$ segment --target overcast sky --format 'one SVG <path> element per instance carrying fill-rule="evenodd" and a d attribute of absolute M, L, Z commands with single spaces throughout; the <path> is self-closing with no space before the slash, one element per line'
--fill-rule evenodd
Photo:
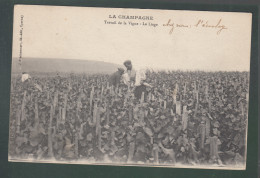
<path fill-rule="evenodd" d="M 204 12 L 194 11 L 145 10 L 133 9 L 107 9 L 99 8 L 69 7 L 35 6 L 16 6 L 14 18 L 13 53 L 13 57 L 19 57 L 20 51 L 20 36 L 19 32 L 22 27 L 22 57 L 41 58 L 54 58 L 71 59 L 96 60 L 114 63 L 121 64 L 127 59 L 132 60 L 134 67 L 138 68 L 147 67 L 163 69 L 200 70 L 228 70 L 249 71 L 250 60 L 251 28 L 251 14 L 245 13 Z M 221 20 L 220 25 L 225 25 L 226 29 L 222 30 L 220 34 L 217 34 L 218 29 L 212 28 L 203 28 L 201 23 L 197 28 L 195 25 L 201 19 L 205 23 L 207 20 L 209 25 L 216 25 Z M 119 15 L 149 16 L 153 16 L 153 20 L 134 20 L 118 19 Z M 162 25 L 167 23 L 169 19 L 174 22 L 175 28 L 172 34 L 169 34 L 171 27 Z M 104 20 L 122 22 L 126 21 L 127 25 L 109 24 L 105 24 Z M 157 24 L 157 27 L 149 26 L 140 26 L 142 22 Z M 189 26 L 188 28 L 176 28 L 177 23 Z M 138 27 L 129 25 L 129 21 L 139 23 Z M 110 15 L 115 15 L 117 19 L 108 18 Z M 21 15 L 23 15 L 23 23 L 21 28 Z"/>

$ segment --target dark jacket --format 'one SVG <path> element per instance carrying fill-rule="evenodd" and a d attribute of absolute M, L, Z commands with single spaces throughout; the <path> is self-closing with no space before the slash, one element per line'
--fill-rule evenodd
<path fill-rule="evenodd" d="M 122 74 L 122 72 L 118 71 L 112 74 L 111 75 L 109 78 L 109 84 L 115 86 L 119 85 L 120 83 L 121 78 Z"/>

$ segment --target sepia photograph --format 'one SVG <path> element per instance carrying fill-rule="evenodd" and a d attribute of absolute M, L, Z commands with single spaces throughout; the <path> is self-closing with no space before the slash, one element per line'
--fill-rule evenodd
<path fill-rule="evenodd" d="M 9 136 L 8 159 L 12 162 L 20 162 L 133 166 L 182 168 L 246 170 L 250 75 L 250 61 L 252 14 L 243 12 L 226 12 L 148 9 L 79 7 L 24 5 L 15 5 L 14 12 L 12 62 L 10 101 Z"/>

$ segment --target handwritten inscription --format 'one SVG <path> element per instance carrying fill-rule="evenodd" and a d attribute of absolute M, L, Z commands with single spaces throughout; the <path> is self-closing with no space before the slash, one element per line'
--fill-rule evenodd
<path fill-rule="evenodd" d="M 181 22 L 183 23 L 173 21 L 172 19 L 168 19 L 167 23 L 162 24 L 163 27 L 169 28 L 169 34 L 173 34 L 174 31 L 178 29 L 187 30 L 194 28 L 199 29 L 206 29 L 211 30 L 217 34 L 218 35 L 219 35 L 224 31 L 228 29 L 226 25 L 223 23 L 221 18 L 214 21 L 212 20 L 199 19 L 195 21 L 193 22 L 195 23 L 189 23 Z M 151 16 L 138 16 L 118 15 L 119 16 L 114 15 L 110 15 L 108 16 L 109 20 L 104 20 L 104 24 L 109 25 L 119 25 L 136 27 L 137 26 L 144 26 L 157 27 L 161 26 L 161 24 L 151 22 L 154 18 Z"/>
<path fill-rule="evenodd" d="M 217 23 L 215 24 L 210 24 L 210 22 L 203 20 L 200 19 L 200 21 L 199 19 L 195 26 L 196 27 L 210 28 L 218 30 L 217 31 L 218 36 L 222 31 L 227 29 L 227 28 L 226 26 L 222 24 L 222 19 L 219 19 Z"/>
<path fill-rule="evenodd" d="M 227 30 L 228 28 L 222 23 L 222 19 L 220 19 L 216 22 L 210 22 L 206 20 L 200 19 L 193 24 L 176 23 L 169 19 L 167 23 L 163 24 L 164 27 L 170 27 L 169 35 L 170 34 L 172 34 L 176 28 L 182 29 L 180 28 L 185 29 L 198 28 L 211 29 L 216 30 L 216 34 L 219 35 L 220 35 L 223 30 Z"/>

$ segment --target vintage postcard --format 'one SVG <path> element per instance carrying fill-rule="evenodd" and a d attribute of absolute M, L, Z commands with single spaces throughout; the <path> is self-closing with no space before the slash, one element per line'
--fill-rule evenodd
<path fill-rule="evenodd" d="M 14 9 L 12 72 L 10 104 L 10 116 L 9 161 L 75 164 L 94 164 L 128 166 L 171 167 L 244 170 L 246 166 L 250 59 L 252 14 L 241 12 L 227 12 L 145 9 L 109 8 L 74 7 L 21 5 L 16 5 Z"/>

